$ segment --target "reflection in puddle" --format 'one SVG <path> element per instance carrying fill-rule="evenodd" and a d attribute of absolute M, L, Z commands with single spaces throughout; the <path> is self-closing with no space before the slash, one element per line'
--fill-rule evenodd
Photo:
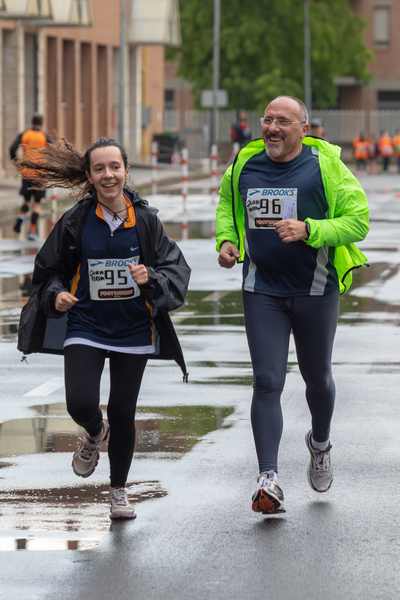
<path fill-rule="evenodd" d="M 204 435 L 223 426 L 223 420 L 234 412 L 232 407 L 191 406 L 181 406 L 177 407 L 139 407 L 137 411 L 136 428 L 136 442 L 135 455 L 139 458 L 150 453 L 157 453 L 160 458 L 175 458 L 190 450 Z M 65 404 L 57 404 L 36 406 L 32 408 L 41 415 L 33 418 L 11 420 L 0 424 L 0 458 L 25 454 L 55 452 L 72 452 L 75 448 L 80 429 L 65 413 Z"/>
<path fill-rule="evenodd" d="M 191 326 L 194 325 L 204 327 L 212 325 L 213 326 L 221 324 L 225 325 L 244 326 L 243 313 L 242 292 L 238 290 L 231 292 L 227 292 L 211 293 L 207 291 L 197 291 L 189 292 L 185 307 L 176 313 L 176 319 L 180 326 L 185 325 Z"/>
<path fill-rule="evenodd" d="M 0 550 L 88 550 L 97 546 L 106 532 L 110 530 L 109 509 L 109 485 L 82 485 L 78 486 L 37 489 L 0 490 Z M 233 407 L 187 406 L 173 407 L 139 407 L 137 414 L 136 428 L 137 432 L 135 457 L 139 459 L 151 457 L 175 459 L 187 452 L 207 433 L 225 426 L 224 419 L 233 413 Z M 27 454 L 58 452 L 72 452 L 75 447 L 80 428 L 66 415 L 64 403 L 36 406 L 32 408 L 39 415 L 30 419 L 16 419 L 0 424 L 0 457 Z M 128 495 L 133 503 L 161 497 L 167 494 L 157 480 L 129 483 Z M 12 463 L 1 461 L 0 467 L 15 468 Z M 7 485 L 7 477 L 2 477 L 2 485 Z"/>
<path fill-rule="evenodd" d="M 110 527 L 110 521 L 108 516 L 109 506 L 109 485 L 85 485 L 77 487 L 63 487 L 59 488 L 9 491 L 0 491 L 0 551 L 21 550 L 87 550 L 96 547 Z M 148 499 L 163 497 L 167 494 L 158 481 L 128 483 L 128 493 L 130 501 L 136 504 Z"/>

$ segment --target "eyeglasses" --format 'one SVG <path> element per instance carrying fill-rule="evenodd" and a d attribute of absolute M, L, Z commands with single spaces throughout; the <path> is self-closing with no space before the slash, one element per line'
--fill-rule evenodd
<path fill-rule="evenodd" d="M 284 118 L 279 117 L 275 118 L 266 116 L 262 117 L 260 117 L 260 122 L 261 126 L 269 126 L 273 124 L 275 122 L 278 127 L 287 127 L 297 123 L 299 124 L 303 124 L 307 121 L 301 120 L 303 121 L 294 121 Z"/>

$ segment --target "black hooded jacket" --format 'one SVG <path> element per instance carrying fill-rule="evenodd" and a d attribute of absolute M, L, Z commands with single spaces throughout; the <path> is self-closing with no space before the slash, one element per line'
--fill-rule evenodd
<path fill-rule="evenodd" d="M 71 282 L 80 262 L 80 254 L 82 229 L 90 208 L 96 201 L 95 194 L 84 198 L 65 213 L 56 224 L 36 257 L 32 280 L 33 290 L 29 300 L 22 310 L 18 334 L 18 349 L 25 354 L 37 352 L 62 354 L 66 328 L 66 313 L 58 312 L 55 308 L 55 297 L 60 292 L 70 290 Z M 149 272 L 149 282 L 141 288 L 142 293 L 152 305 L 155 325 L 159 334 L 159 352 L 147 358 L 174 359 L 182 369 L 185 381 L 187 378 L 187 371 L 181 347 L 168 312 L 182 305 L 186 296 L 190 275 L 190 269 L 176 243 L 167 236 L 155 210 L 149 207 L 147 202 L 139 197 L 136 193 L 126 189 L 124 192 L 134 205 L 136 216 L 136 224 L 143 262 Z"/>

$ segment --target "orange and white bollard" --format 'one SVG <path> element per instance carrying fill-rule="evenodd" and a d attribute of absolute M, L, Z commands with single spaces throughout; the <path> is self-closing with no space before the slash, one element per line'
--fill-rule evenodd
<path fill-rule="evenodd" d="M 210 190 L 211 202 L 214 206 L 217 200 L 218 186 L 218 148 L 216 144 L 213 144 L 211 148 L 210 162 L 211 172 L 211 183 Z"/>
<path fill-rule="evenodd" d="M 151 183 L 152 195 L 157 194 L 158 174 L 158 142 L 153 141 L 151 145 L 151 164 L 152 168 L 151 175 Z"/>
<path fill-rule="evenodd" d="M 182 238 L 184 240 L 188 239 L 188 222 L 187 201 L 188 193 L 189 171 L 188 160 L 189 162 L 189 154 L 187 148 L 183 148 L 181 154 L 181 186 L 182 208 L 182 220 L 181 224 Z"/>

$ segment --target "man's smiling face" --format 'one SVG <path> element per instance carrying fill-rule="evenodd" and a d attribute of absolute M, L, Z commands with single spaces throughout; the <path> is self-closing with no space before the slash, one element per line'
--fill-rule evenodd
<path fill-rule="evenodd" d="M 306 135 L 308 128 L 307 118 L 302 107 L 292 98 L 282 96 L 275 99 L 266 107 L 262 123 L 262 133 L 266 144 L 268 155 L 273 161 L 280 162 L 286 162 L 293 159 L 301 152 L 302 146 L 302 139 Z"/>

